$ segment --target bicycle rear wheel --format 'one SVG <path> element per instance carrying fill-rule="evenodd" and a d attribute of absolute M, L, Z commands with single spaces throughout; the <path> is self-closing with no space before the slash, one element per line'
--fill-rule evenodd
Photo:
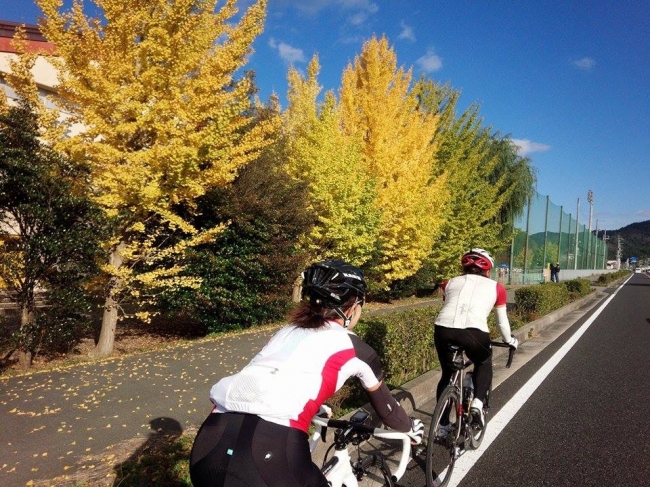
<path fill-rule="evenodd" d="M 456 451 L 458 444 L 462 418 L 458 413 L 460 409 L 460 400 L 458 390 L 452 386 L 448 386 L 443 392 L 434 409 L 428 435 L 426 454 L 426 487 L 443 487 L 448 483 L 453 470 L 456 457 Z"/>
<path fill-rule="evenodd" d="M 376 487 L 380 486 L 393 487 L 392 475 L 383 457 L 377 453 L 372 455 L 366 455 L 362 460 L 363 478 L 359 485 L 361 486 Z"/>

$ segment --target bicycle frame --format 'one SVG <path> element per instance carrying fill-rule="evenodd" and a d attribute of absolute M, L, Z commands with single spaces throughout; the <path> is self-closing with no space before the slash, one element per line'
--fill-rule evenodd
<path fill-rule="evenodd" d="M 453 367 L 455 371 L 452 375 L 449 384 L 457 389 L 459 393 L 459 414 L 462 414 L 463 420 L 463 431 L 467 425 L 469 406 L 466 402 L 466 390 L 465 385 L 466 369 L 472 364 L 471 360 L 467 359 L 463 349 L 456 346 L 452 346 L 455 351 L 453 358 Z M 510 368 L 513 358 L 515 349 L 504 343 L 495 341 L 490 341 L 493 347 L 509 348 L 509 356 L 506 364 L 506 368 Z"/>
<path fill-rule="evenodd" d="M 332 458 L 329 459 L 323 466 L 322 471 L 325 476 L 332 487 L 341 487 L 344 485 L 347 487 L 358 487 L 358 481 L 352 469 L 351 460 L 348 449 L 347 448 L 343 450 L 337 450 Z"/>
<path fill-rule="evenodd" d="M 386 439 L 398 439 L 402 441 L 401 457 L 396 472 L 390 474 L 395 482 L 400 479 L 404 474 L 410 459 L 411 443 L 410 437 L 405 433 L 377 428 L 372 428 L 342 420 L 327 419 L 316 416 L 311 420 L 316 429 L 310 441 L 310 451 L 313 452 L 322 436 L 320 432 L 329 427 L 340 428 L 354 428 L 365 433 L 369 436 Z M 359 483 L 352 466 L 348 445 L 343 448 L 337 448 L 333 457 L 328 460 L 321 470 L 330 483 L 332 487 L 358 487 Z"/>

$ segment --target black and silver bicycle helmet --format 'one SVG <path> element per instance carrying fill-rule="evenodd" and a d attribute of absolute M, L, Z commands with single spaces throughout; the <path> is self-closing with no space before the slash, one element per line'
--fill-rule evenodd
<path fill-rule="evenodd" d="M 303 272 L 302 299 L 309 299 L 311 304 L 315 304 L 327 308 L 336 310 L 354 296 L 364 302 L 367 288 L 361 269 L 342 260 L 327 260 L 313 264 Z"/>

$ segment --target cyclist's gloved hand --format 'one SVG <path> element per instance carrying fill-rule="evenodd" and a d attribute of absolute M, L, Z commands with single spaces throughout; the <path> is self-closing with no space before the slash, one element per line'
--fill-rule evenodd
<path fill-rule="evenodd" d="M 414 445 L 418 445 L 422 442 L 424 433 L 424 426 L 422 421 L 416 418 L 411 418 L 411 430 L 407 434 L 411 439 L 411 443 Z"/>
<path fill-rule="evenodd" d="M 509 346 L 515 348 L 513 349 L 517 349 L 519 344 L 519 343 L 516 337 L 512 335 L 510 341 L 505 341 L 504 339 L 504 343 L 507 343 Z"/>
<path fill-rule="evenodd" d="M 319 407 L 319 410 L 317 414 L 318 417 L 325 418 L 331 418 L 332 416 L 332 410 L 330 406 L 324 403 Z"/>

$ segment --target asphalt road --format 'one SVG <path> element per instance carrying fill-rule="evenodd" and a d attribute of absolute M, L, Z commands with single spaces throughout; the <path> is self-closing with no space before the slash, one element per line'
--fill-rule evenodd
<path fill-rule="evenodd" d="M 504 416 L 512 404 L 520 402 L 520 407 L 489 446 L 483 445 L 479 451 L 464 455 L 459 460 L 449 485 L 465 487 L 476 486 L 522 487 L 531 486 L 650 486 L 650 422 L 643 406 L 650 403 L 647 375 L 650 338 L 650 275 L 636 274 L 617 291 L 611 288 L 609 294 L 587 312 L 576 312 L 560 320 L 537 337 L 524 343 L 516 355 L 512 371 L 508 371 L 495 359 L 495 385 L 491 413 L 493 421 L 502 410 Z M 414 458 L 399 487 L 424 486 L 424 456 Z M 551 370 L 525 401 L 517 399 L 544 370 Z M 417 409 L 425 417 L 436 404 L 432 401 Z M 555 354 L 567 349 L 566 354 L 558 361 Z M 612 300 L 600 310 L 610 296 Z M 488 429 L 497 427 L 490 423 Z"/>

